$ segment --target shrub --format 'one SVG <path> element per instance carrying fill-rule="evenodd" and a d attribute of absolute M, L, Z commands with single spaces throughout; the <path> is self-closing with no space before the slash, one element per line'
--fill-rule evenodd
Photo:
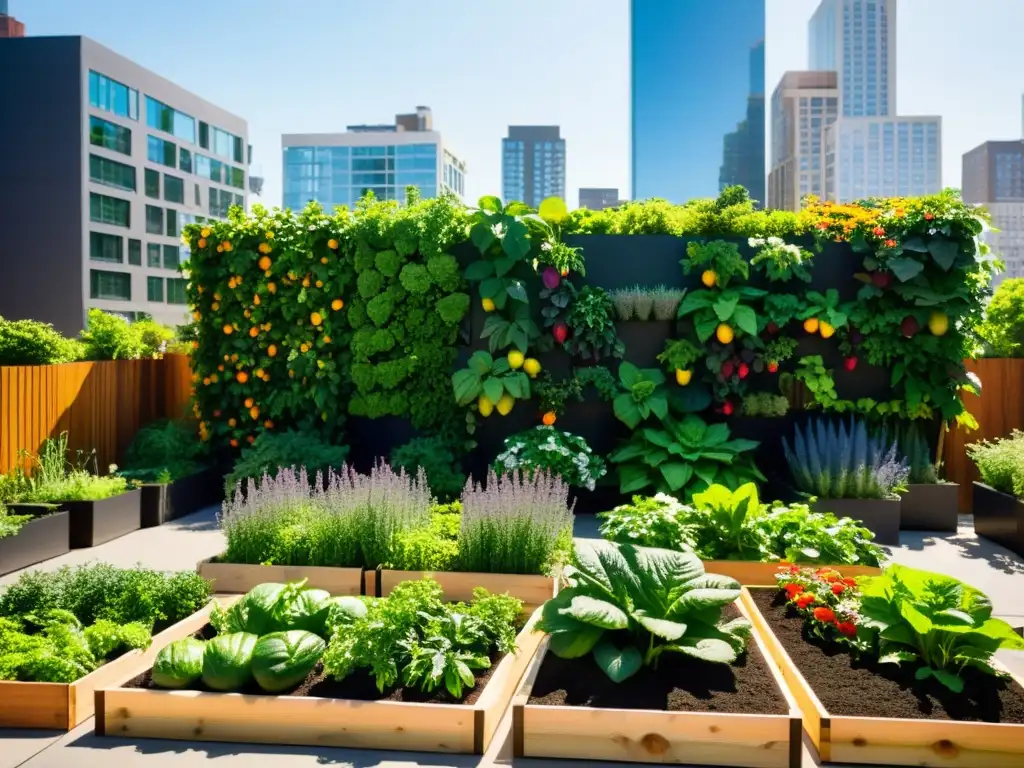
<path fill-rule="evenodd" d="M 770 417 L 775 418 L 785 416 L 789 409 L 789 401 L 785 396 L 764 392 L 755 392 L 745 396 L 742 401 L 742 414 L 751 417 Z"/>
<path fill-rule="evenodd" d="M 16 535 L 27 522 L 32 519 L 31 515 L 11 515 L 0 500 L 0 539 Z"/>
<path fill-rule="evenodd" d="M 1003 281 L 995 291 L 986 309 L 984 321 L 978 329 L 979 334 L 987 346 L 987 353 L 994 357 L 1024 357 L 1024 298 L 1024 278 L 1008 278 Z"/>
<path fill-rule="evenodd" d="M 593 453 L 585 438 L 547 426 L 538 426 L 505 439 L 503 452 L 494 460 L 493 469 L 500 476 L 520 470 L 529 477 L 540 470 L 559 478 L 572 487 L 594 489 L 597 481 L 606 474 L 607 470 L 604 460 Z"/>
<path fill-rule="evenodd" d="M 68 435 L 65 431 L 56 438 L 46 439 L 38 455 L 24 454 L 34 466 L 27 476 L 19 471 L 14 476 L 14 500 L 25 503 L 45 503 L 79 501 L 96 501 L 112 497 L 125 492 L 129 488 L 126 478 L 115 475 L 99 476 L 95 453 L 83 455 L 80 451 L 73 465 L 67 458 Z M 110 472 L 116 471 L 116 466 L 111 465 Z M 87 468 L 91 460 L 93 472 Z"/>
<path fill-rule="evenodd" d="M 283 468 L 304 467 L 309 473 L 324 472 L 330 469 L 338 469 L 344 465 L 349 450 L 347 446 L 332 445 L 314 433 L 288 430 L 283 432 L 261 432 L 251 446 L 243 450 L 232 471 L 224 480 L 229 496 L 242 483 L 249 479 L 258 479 L 268 474 L 273 475 Z"/>
<path fill-rule="evenodd" d="M 391 466 L 396 469 L 404 469 L 407 474 L 415 475 L 421 467 L 425 473 L 430 490 L 439 501 L 448 501 L 458 496 L 466 480 L 466 475 L 461 471 L 458 460 L 450 442 L 442 438 L 435 437 L 418 437 L 392 450 L 390 457 Z"/>
<path fill-rule="evenodd" d="M 119 474 L 127 478 L 145 482 L 152 482 L 164 477 L 169 481 L 192 474 L 199 470 L 204 448 L 192 424 L 184 421 L 164 420 L 145 426 L 136 435 L 127 452 L 125 462 Z"/>
<path fill-rule="evenodd" d="M 81 335 L 85 350 L 86 359 L 95 361 L 125 359 L 138 359 L 142 357 L 146 348 L 140 332 L 128 321 L 122 317 L 108 313 L 98 309 L 90 309 L 88 313 L 87 326 Z"/>
<path fill-rule="evenodd" d="M 450 571 L 456 569 L 459 550 L 458 540 L 461 521 L 461 503 L 455 502 L 447 505 L 436 505 L 430 509 L 430 522 L 427 527 L 403 530 L 396 536 L 394 548 L 386 567 L 398 570 L 421 571 Z"/>
<path fill-rule="evenodd" d="M 967 446 L 967 453 L 977 466 L 983 481 L 996 490 L 1014 495 L 1024 500 L 1024 432 L 1015 429 L 1009 437 L 988 441 L 984 440 Z"/>
<path fill-rule="evenodd" d="M 131 327 L 138 335 L 142 345 L 141 357 L 148 358 L 157 358 L 170 351 L 176 335 L 174 330 L 151 319 L 136 321 Z"/>
<path fill-rule="evenodd" d="M 0 317 L 0 366 L 35 365 L 45 365 L 66 363 L 81 359 L 84 350 L 78 342 L 64 337 L 49 324 L 30 320 L 9 321 Z"/>
<path fill-rule="evenodd" d="M 571 535 L 573 517 L 568 502 L 568 485 L 543 471 L 526 478 L 517 472 L 499 478 L 493 471 L 488 474 L 486 485 L 480 486 L 468 481 L 462 497 L 463 514 L 459 539 L 459 570 L 473 572 L 541 574 L 557 563 L 566 534 Z"/>

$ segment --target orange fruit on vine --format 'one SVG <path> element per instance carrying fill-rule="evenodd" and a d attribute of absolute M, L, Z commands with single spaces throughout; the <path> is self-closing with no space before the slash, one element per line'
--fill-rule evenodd
<path fill-rule="evenodd" d="M 317 280 L 315 284 L 316 287 L 318 288 L 322 288 L 323 286 L 323 282 L 319 280 Z"/>
<path fill-rule="evenodd" d="M 193 315 L 194 320 L 199 321 L 201 318 L 201 314 L 199 311 L 195 311 L 194 310 Z"/>
<path fill-rule="evenodd" d="M 214 300 L 216 301 L 220 301 L 221 297 L 219 293 L 216 291 L 213 295 Z"/>
<path fill-rule="evenodd" d="M 331 337 L 327 335 L 326 334 L 323 338 L 323 343 L 326 344 L 330 344 L 331 342 Z"/>
<path fill-rule="evenodd" d="M 259 332 L 259 328 L 258 328 L 254 326 L 252 328 L 251 326 L 249 333 L 250 337 L 254 338 L 258 336 Z"/>
<path fill-rule="evenodd" d="M 344 307 L 344 303 L 342 299 L 338 298 L 333 300 L 331 306 L 333 311 L 339 311 Z"/>
<path fill-rule="evenodd" d="M 247 382 L 249 378 L 248 374 L 244 371 L 240 371 L 236 373 L 235 377 L 239 384 L 243 384 Z"/>
<path fill-rule="evenodd" d="M 205 238 L 205 237 L 209 237 L 211 233 L 211 229 L 207 227 L 205 227 L 201 229 L 201 236 Z"/>
<path fill-rule="evenodd" d="M 274 426 L 272 421 L 268 419 L 264 421 L 263 425 L 265 429 L 273 429 L 273 425 Z"/>
<path fill-rule="evenodd" d="M 320 314 L 314 311 L 310 317 L 311 324 L 315 326 L 320 326 L 322 322 L 322 318 Z"/>
<path fill-rule="evenodd" d="M 223 372 L 225 369 L 223 364 L 219 364 L 221 365 L 218 365 L 218 371 L 219 371 Z"/>
<path fill-rule="evenodd" d="M 267 351 L 268 356 L 275 357 L 277 353 L 276 345 L 271 344 L 268 348 Z"/>
<path fill-rule="evenodd" d="M 238 355 L 237 353 L 231 355 L 231 362 L 237 362 L 238 360 Z"/>
<path fill-rule="evenodd" d="M 218 381 L 218 377 L 216 373 L 214 373 L 210 375 L 210 379 L 211 383 L 215 383 Z"/>
<path fill-rule="evenodd" d="M 266 271 L 270 269 L 271 265 L 271 259 L 267 256 L 263 256 L 258 263 L 260 269 Z M 262 243 L 261 247 L 262 249 L 262 245 L 266 245 Z"/>
<path fill-rule="evenodd" d="M 733 330 L 727 323 L 720 323 L 716 329 L 716 337 L 719 342 L 724 345 L 731 343 L 736 335 Z"/>
<path fill-rule="evenodd" d="M 339 246 L 338 241 L 332 238 L 328 241 L 327 246 L 332 250 L 336 250 Z"/>
<path fill-rule="evenodd" d="M 542 423 L 546 426 L 551 426 L 555 423 L 556 419 L 556 415 L 554 411 L 549 411 L 544 413 L 542 419 Z"/>
<path fill-rule="evenodd" d="M 207 242 L 205 238 L 200 238 L 198 241 L 198 247 L 200 248 L 204 248 L 207 246 Z"/>
<path fill-rule="evenodd" d="M 303 287 L 307 287 L 307 289 L 310 285 L 310 281 L 308 277 L 307 277 L 302 280 L 302 283 Z"/>
<path fill-rule="evenodd" d="M 231 438 L 233 439 L 230 439 L 229 443 L 231 447 L 237 448 L 239 444 L 237 440 L 238 439 Z"/>
<path fill-rule="evenodd" d="M 255 437 L 251 435 L 250 435 L 245 438 L 250 445 L 254 443 L 255 439 Z"/>
<path fill-rule="evenodd" d="M 814 317 L 810 317 L 805 320 L 803 324 L 803 328 L 807 333 L 812 334 L 817 333 L 819 326 L 819 320 Z"/>
<path fill-rule="evenodd" d="M 237 422 L 235 418 L 230 418 L 227 423 L 229 427 L 234 428 L 237 424 Z"/>
<path fill-rule="evenodd" d="M 268 292 L 272 294 L 276 293 L 277 288 L 275 282 L 271 282 L 267 284 L 267 288 Z"/>
<path fill-rule="evenodd" d="M 223 251 L 223 247 L 219 245 L 218 245 L 216 249 L 216 250 L 218 253 L 222 253 Z"/>
<path fill-rule="evenodd" d="M 230 252 L 234 249 L 230 241 L 224 241 L 221 246 L 225 252 Z"/>
<path fill-rule="evenodd" d="M 260 412 L 258 407 L 254 406 L 251 407 L 249 412 L 252 419 L 255 420 L 259 418 Z"/>
<path fill-rule="evenodd" d="M 251 317 L 251 312 L 249 309 L 245 309 L 243 313 L 244 317 L 247 319 Z"/>
<path fill-rule="evenodd" d="M 205 386 L 209 386 L 211 382 L 210 378 L 208 377 L 204 377 L 203 379 L 203 383 Z"/>
<path fill-rule="evenodd" d="M 262 368 L 257 368 L 254 373 L 256 377 L 262 379 L 264 376 L 264 372 Z"/>
<path fill-rule="evenodd" d="M 320 263 L 325 265 L 329 263 L 329 261 L 327 257 L 322 257 L 320 261 L 322 262 Z"/>
<path fill-rule="evenodd" d="M 258 249 L 261 254 L 268 254 L 272 251 L 272 246 L 268 243 L 264 242 L 259 244 Z M 270 267 L 261 267 L 261 268 L 265 269 Z"/>
<path fill-rule="evenodd" d="M 232 325 L 226 323 L 223 327 L 223 331 L 225 335 L 230 335 L 232 334 L 234 329 L 233 329 Z"/>
<path fill-rule="evenodd" d="M 223 356 L 223 360 L 226 362 L 230 361 L 230 355 L 226 354 Z"/>
<path fill-rule="evenodd" d="M 300 346 L 300 351 L 301 353 L 305 353 L 307 352 L 309 348 L 307 344 L 303 342 Z"/>
<path fill-rule="evenodd" d="M 258 306 L 261 304 L 261 300 L 259 295 L 255 293 L 253 301 L 254 305 Z"/>
<path fill-rule="evenodd" d="M 249 397 L 245 399 L 244 404 L 246 408 L 250 408 L 254 406 L 254 399 L 251 397 Z"/>
<path fill-rule="evenodd" d="M 211 308 L 214 311 L 218 311 L 220 306 L 219 304 L 220 303 L 216 301 L 212 303 Z"/>
<path fill-rule="evenodd" d="M 268 322 L 263 325 L 262 328 L 264 331 L 268 332 L 272 329 L 272 325 Z"/>

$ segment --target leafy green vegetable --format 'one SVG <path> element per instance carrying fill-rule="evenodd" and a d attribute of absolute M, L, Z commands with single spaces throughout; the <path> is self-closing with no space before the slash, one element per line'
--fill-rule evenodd
<path fill-rule="evenodd" d="M 997 676 L 1003 675 L 993 664 L 993 655 L 997 649 L 1024 650 L 1024 641 L 1006 622 L 992 617 L 992 604 L 984 593 L 951 577 L 893 564 L 877 576 L 865 580 L 861 585 L 861 624 L 878 632 L 879 661 L 885 663 L 917 662 L 916 680 L 932 678 L 956 693 L 964 691 L 962 671 L 969 667 Z"/>
<path fill-rule="evenodd" d="M 276 693 L 292 688 L 304 680 L 319 660 L 326 647 L 324 640 L 312 632 L 300 630 L 294 630 L 285 632 L 276 632 L 261 637 L 255 646 L 252 655 L 252 673 L 260 687 L 269 693 Z"/>
<path fill-rule="evenodd" d="M 581 540 L 576 545 L 575 565 L 566 567 L 564 575 L 569 585 L 545 604 L 537 629 L 552 634 L 550 649 L 561 658 L 580 658 L 592 652 L 598 667 L 616 683 L 631 677 L 644 666 L 655 667 L 662 652 L 677 652 L 708 662 L 731 663 L 744 651 L 750 630 L 749 623 L 741 618 L 727 622 L 721 621 L 721 609 L 739 598 L 739 583 L 730 578 L 706 573 L 699 559 L 692 554 L 659 549 Z"/>
<path fill-rule="evenodd" d="M 317 589 L 302 589 L 293 599 L 282 605 L 277 615 L 282 630 L 302 630 L 323 636 L 326 630 L 327 618 L 332 606 L 330 593 L 325 590 Z"/>
<path fill-rule="evenodd" d="M 203 655 L 202 676 L 203 683 L 213 690 L 224 691 L 233 691 L 242 688 L 252 677 L 252 662 L 254 650 L 259 638 L 254 634 L 246 632 L 235 632 L 230 634 L 220 635 L 207 642 Z"/>
<path fill-rule="evenodd" d="M 170 643 L 160 650 L 154 662 L 152 670 L 152 681 L 158 686 L 163 688 L 178 689 L 188 687 L 202 677 L 204 653 L 206 645 L 203 641 L 193 638 L 185 638 Z"/>

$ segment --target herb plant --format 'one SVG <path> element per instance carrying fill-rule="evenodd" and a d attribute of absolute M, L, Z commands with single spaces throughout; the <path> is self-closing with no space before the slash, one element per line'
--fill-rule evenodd
<path fill-rule="evenodd" d="M 597 481 L 606 474 L 607 469 L 602 458 L 594 453 L 582 437 L 547 426 L 538 426 L 505 439 L 503 452 L 494 460 L 493 471 L 500 476 L 519 471 L 529 476 L 538 471 L 545 472 L 562 480 L 572 487 L 593 490 Z"/>
<path fill-rule="evenodd" d="M 128 483 L 126 479 L 117 475 L 99 476 L 94 452 L 86 454 L 79 452 L 74 464 L 68 460 L 68 434 L 63 432 L 56 438 L 48 438 L 43 444 L 38 455 L 22 454 L 33 464 L 30 473 L 26 476 L 19 467 L 13 477 L 15 501 L 26 503 L 46 503 L 80 501 L 96 501 L 116 496 L 128 490 Z M 111 464 L 110 471 L 115 472 L 117 467 Z"/>
<path fill-rule="evenodd" d="M 119 469 L 119 474 L 130 479 L 145 482 L 155 482 L 160 475 L 172 481 L 200 471 L 204 448 L 193 425 L 181 421 L 165 420 L 146 426 L 139 430 L 128 449 L 124 465 Z"/>
<path fill-rule="evenodd" d="M 447 502 L 457 497 L 465 483 L 466 478 L 451 442 L 439 436 L 413 438 L 404 444 L 393 449 L 390 456 L 390 465 L 397 470 L 403 470 L 412 477 L 422 468 L 425 473 L 430 490 L 438 500 Z"/>
<path fill-rule="evenodd" d="M 586 360 L 598 361 L 606 357 L 622 357 L 625 347 L 616 334 L 612 299 L 604 289 L 590 286 L 584 286 L 570 305 L 564 317 L 570 332 L 569 337 L 563 342 L 563 346 L 568 353 Z"/>
<path fill-rule="evenodd" d="M 751 265 L 762 269 L 770 281 L 774 282 L 798 279 L 804 282 L 810 282 L 811 276 L 808 267 L 812 254 L 805 249 L 793 244 L 786 244 L 782 238 L 776 237 L 748 238 L 748 246 L 759 250 L 750 260 Z"/>
<path fill-rule="evenodd" d="M 983 440 L 967 446 L 967 453 L 977 466 L 983 481 L 996 490 L 1024 498 L 1024 432 L 1015 429 L 1009 437 L 989 441 Z"/>
<path fill-rule="evenodd" d="M 436 505 L 430 509 L 430 523 L 425 527 L 418 527 L 400 531 L 396 536 L 393 548 L 384 566 L 389 569 L 415 571 L 452 571 L 458 569 L 459 543 L 462 510 L 461 503 L 457 501 L 446 505 Z"/>
<path fill-rule="evenodd" d="M 1006 278 L 998 286 L 985 309 L 985 319 L 977 330 L 986 345 L 986 355 L 992 357 L 1024 357 L 1024 278 Z"/>
<path fill-rule="evenodd" d="M 710 663 L 733 663 L 745 649 L 751 626 L 743 617 L 726 622 L 721 619 L 721 609 L 739 598 L 739 583 L 730 578 L 706 573 L 697 556 L 680 552 L 604 542 L 580 541 L 577 546 L 574 564 L 563 573 L 568 585 L 544 605 L 537 629 L 551 634 L 550 651 L 562 658 L 580 658 L 591 654 L 598 667 L 614 682 L 624 681 L 646 667 L 655 668 L 662 653 L 680 653 Z"/>
<path fill-rule="evenodd" d="M 764 392 L 755 392 L 747 395 L 743 398 L 741 409 L 742 415 L 750 417 L 759 417 L 780 418 L 786 415 L 789 409 L 789 400 L 785 396 Z"/>

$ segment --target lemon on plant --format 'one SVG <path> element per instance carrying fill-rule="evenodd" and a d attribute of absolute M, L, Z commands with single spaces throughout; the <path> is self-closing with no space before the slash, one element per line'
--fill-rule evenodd
<path fill-rule="evenodd" d="M 939 311 L 932 311 L 929 317 L 928 327 L 932 334 L 936 336 L 943 336 L 948 332 L 949 326 L 949 319 L 946 313 Z"/>
<path fill-rule="evenodd" d="M 485 312 L 491 312 L 495 310 L 496 306 L 493 300 L 489 298 L 483 298 L 481 304 L 482 307 Z"/>
<path fill-rule="evenodd" d="M 684 369 L 676 369 L 675 374 L 676 381 L 679 386 L 686 386 L 692 381 L 692 371 Z"/>
<path fill-rule="evenodd" d="M 516 401 L 508 393 L 504 393 L 496 405 L 497 410 L 501 416 L 506 416 L 512 409 Z"/>
<path fill-rule="evenodd" d="M 823 338 L 827 339 L 833 336 L 835 332 L 835 328 L 826 321 L 823 320 L 819 322 L 819 327 L 818 329 L 820 334 Z"/>
<path fill-rule="evenodd" d="M 331 306 L 333 311 L 339 311 L 344 307 L 344 303 L 342 299 L 338 298 L 333 300 Z"/>
<path fill-rule="evenodd" d="M 525 359 L 523 353 L 517 350 L 509 351 L 507 358 L 509 364 L 512 369 L 518 369 L 523 366 Z"/>
<path fill-rule="evenodd" d="M 314 311 L 315 312 L 311 313 L 310 320 L 313 326 L 317 326 L 321 325 L 322 321 L 322 317 L 319 313 Z"/>
<path fill-rule="evenodd" d="M 484 395 L 480 395 L 478 398 L 477 405 L 479 413 L 484 417 L 490 416 L 494 409 L 494 404 Z"/>
<path fill-rule="evenodd" d="M 717 274 L 712 270 L 705 270 L 701 276 L 701 280 L 704 285 L 709 288 L 714 287 L 717 283 Z"/>
<path fill-rule="evenodd" d="M 812 334 L 817 333 L 819 328 L 819 323 L 818 319 L 814 317 L 810 317 L 805 320 L 803 324 L 803 328 L 807 333 Z"/>
<path fill-rule="evenodd" d="M 531 378 L 535 378 L 540 372 L 542 369 L 540 362 L 533 358 L 526 358 L 523 364 L 523 369 Z"/>
<path fill-rule="evenodd" d="M 726 323 L 720 323 L 716 329 L 716 339 L 722 344 L 728 344 L 732 342 L 735 337 L 735 334 L 732 328 Z"/>

